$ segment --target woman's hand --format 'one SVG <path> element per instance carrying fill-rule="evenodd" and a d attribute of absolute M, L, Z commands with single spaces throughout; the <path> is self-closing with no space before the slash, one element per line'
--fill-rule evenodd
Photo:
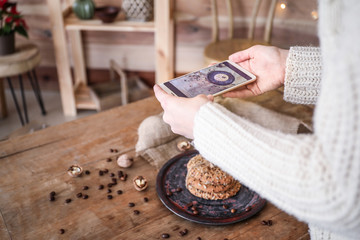
<path fill-rule="evenodd" d="M 265 92 L 276 89 L 284 84 L 286 60 L 288 54 L 288 50 L 281 49 L 276 47 L 268 46 L 257 45 L 247 49 L 243 51 L 240 51 L 229 56 L 229 60 L 238 64 L 242 67 L 254 74 L 258 79 L 254 82 L 245 86 L 223 94 L 224 97 L 242 98 L 259 95 Z"/>
<path fill-rule="evenodd" d="M 170 125 L 171 129 L 174 133 L 182 135 L 188 138 L 193 139 L 193 135 L 194 119 L 196 114 L 200 107 L 208 102 L 213 100 L 212 96 L 199 95 L 193 98 L 185 98 L 173 96 L 167 93 L 157 85 L 155 85 L 154 88 L 155 95 L 162 107 L 164 111 L 163 119 L 166 123 Z"/>

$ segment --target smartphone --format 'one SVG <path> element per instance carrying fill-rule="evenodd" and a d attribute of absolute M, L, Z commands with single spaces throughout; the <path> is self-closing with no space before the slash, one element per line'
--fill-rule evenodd
<path fill-rule="evenodd" d="M 256 77 L 251 73 L 241 67 L 237 64 L 227 60 L 228 61 L 221 62 L 209 67 L 181 76 L 164 83 L 160 84 L 160 87 L 168 93 L 176 96 L 190 98 L 201 94 L 217 96 L 234 89 L 250 83 L 256 80 Z"/>

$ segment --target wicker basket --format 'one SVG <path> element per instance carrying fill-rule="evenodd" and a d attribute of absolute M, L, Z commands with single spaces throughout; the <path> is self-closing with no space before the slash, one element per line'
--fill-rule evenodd
<path fill-rule="evenodd" d="M 132 21 L 140 21 L 144 22 L 147 21 L 152 21 L 154 17 L 154 1 L 152 0 L 123 0 L 122 7 L 126 15 L 127 20 Z"/>

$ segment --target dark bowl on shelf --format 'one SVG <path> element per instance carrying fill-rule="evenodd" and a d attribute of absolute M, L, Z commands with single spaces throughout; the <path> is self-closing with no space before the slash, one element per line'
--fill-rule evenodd
<path fill-rule="evenodd" d="M 95 9 L 95 14 L 101 21 L 105 23 L 109 23 L 113 22 L 116 18 L 120 10 L 120 8 L 113 6 L 106 6 L 102 7 L 99 7 Z"/>

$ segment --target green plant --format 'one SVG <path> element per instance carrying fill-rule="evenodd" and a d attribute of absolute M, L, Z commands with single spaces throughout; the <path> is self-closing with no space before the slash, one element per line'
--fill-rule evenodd
<path fill-rule="evenodd" d="M 22 15 L 17 11 L 16 6 L 17 3 L 11 3 L 7 1 L 9 0 L 0 0 L 0 36 L 9 35 L 15 32 L 19 33 L 21 35 L 28 37 L 27 30 L 27 26 L 25 20 L 24 20 Z"/>

